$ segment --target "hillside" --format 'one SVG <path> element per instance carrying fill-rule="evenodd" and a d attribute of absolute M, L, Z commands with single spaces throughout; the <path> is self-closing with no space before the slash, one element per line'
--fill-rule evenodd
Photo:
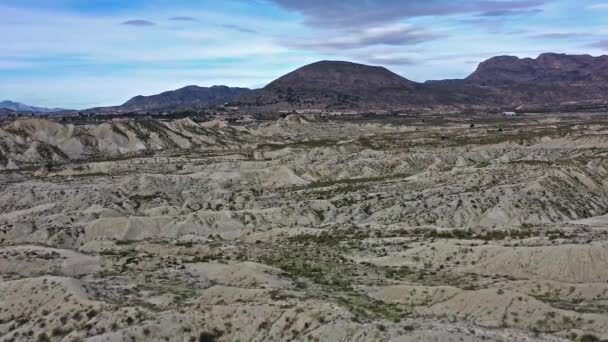
<path fill-rule="evenodd" d="M 549 53 L 539 55 L 537 59 L 527 58 L 522 59 L 512 56 L 500 56 L 489 59 L 481 63 L 475 72 L 466 79 L 467 82 L 482 85 L 504 85 L 537 82 L 552 82 L 556 83 L 567 82 L 608 82 L 608 56 L 595 57 L 588 55 L 572 55 Z"/>
<path fill-rule="evenodd" d="M 494 95 L 491 99 L 505 107 L 547 110 L 579 109 L 599 107 L 605 107 L 608 103 L 608 56 L 593 57 L 588 55 L 573 55 L 545 53 L 535 59 L 527 58 L 520 59 L 516 57 L 508 56 L 495 57 L 481 63 L 475 72 L 464 81 L 470 85 L 490 89 Z"/>
<path fill-rule="evenodd" d="M 17 114 L 16 113 L 16 112 L 12 110 L 4 108 L 0 108 L 0 116 L 4 116 Z"/>
<path fill-rule="evenodd" d="M 169 341 L 265 341 L 539 342 L 600 341 L 608 339 L 608 182 L 608 114 L 580 114 L 545 117 L 524 116 L 509 118 L 481 115 L 382 116 L 339 120 L 298 115 L 239 126 L 216 121 L 198 123 L 191 120 L 135 120 L 73 125 L 61 120 L 20 119 L 0 124 L 0 339 L 4 341 Z"/>
<path fill-rule="evenodd" d="M 6 100 L 1 102 L 0 103 L 0 109 L 10 110 L 16 113 L 50 113 L 64 111 L 64 109 L 58 108 L 49 108 L 30 106 L 22 103 Z"/>
<path fill-rule="evenodd" d="M 414 90 L 416 83 L 408 80 L 394 73 L 383 67 L 373 66 L 341 61 L 319 61 L 305 66 L 285 75 L 270 83 L 265 89 L 280 89 L 284 87 L 291 87 L 298 90 L 302 89 L 313 90 L 332 87 L 336 91 L 348 92 L 353 91 L 369 92 L 375 90 L 382 90 L 401 89 Z"/>
<path fill-rule="evenodd" d="M 247 94 L 239 99 L 242 106 L 252 111 L 279 110 L 312 110 L 327 111 L 335 110 L 374 111 L 422 111 L 447 112 L 468 110 L 493 111 L 508 109 L 567 109 L 586 108 L 608 105 L 608 56 L 594 57 L 587 55 L 572 55 L 545 53 L 535 59 L 506 56 L 495 57 L 481 63 L 475 72 L 465 79 L 429 81 L 424 83 L 412 82 L 384 68 L 346 62 L 322 61 L 305 66 L 272 82 L 262 89 Z"/>
<path fill-rule="evenodd" d="M 476 71 L 464 79 L 439 80 L 422 83 L 413 82 L 383 67 L 373 66 L 342 61 L 321 61 L 304 66 L 273 81 L 261 89 L 231 88 L 224 86 L 203 87 L 191 86 L 150 96 L 137 96 L 120 106 L 89 109 L 87 113 L 123 113 L 172 112 L 213 107 L 228 102 L 239 108 L 244 113 L 273 113 L 294 111 L 311 112 L 373 112 L 448 113 L 468 111 L 482 112 L 508 110 L 570 110 L 608 108 L 608 56 L 572 55 L 545 53 L 534 59 L 509 56 L 498 56 L 480 63 Z"/>
<path fill-rule="evenodd" d="M 309 109 L 337 109 L 396 108 L 408 103 L 410 94 L 415 93 L 419 85 L 396 74 L 383 67 L 371 66 L 341 61 L 321 61 L 300 68 L 275 80 L 262 89 L 254 91 L 245 95 L 239 99 L 240 104 L 250 108 L 257 107 L 285 110 L 294 108 Z"/>
<path fill-rule="evenodd" d="M 222 104 L 250 91 L 246 88 L 233 88 L 225 86 L 200 87 L 196 86 L 187 86 L 177 90 L 164 92 L 158 95 L 146 96 L 137 96 L 131 99 L 121 106 L 127 110 L 136 111 L 140 111 L 169 109 L 177 107 L 205 107 Z"/>
<path fill-rule="evenodd" d="M 87 110 L 84 112 L 103 113 L 122 113 L 133 112 L 137 113 L 154 112 L 173 112 L 183 110 L 188 110 L 205 108 L 218 105 L 229 102 L 250 91 L 248 88 L 237 88 L 222 86 L 202 87 L 191 85 L 175 90 L 149 96 L 136 96 L 119 106 L 94 108 Z"/>

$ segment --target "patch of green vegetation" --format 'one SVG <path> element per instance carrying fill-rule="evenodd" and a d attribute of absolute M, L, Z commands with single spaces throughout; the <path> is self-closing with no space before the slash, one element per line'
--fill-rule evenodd
<path fill-rule="evenodd" d="M 385 277 L 389 279 L 392 279 L 399 280 L 409 276 L 411 276 L 417 273 L 417 272 L 406 266 L 402 266 L 400 267 L 388 268 L 387 266 L 385 269 Z"/>
<path fill-rule="evenodd" d="M 400 322 L 403 318 L 411 316 L 413 312 L 412 308 L 401 305 L 390 304 L 377 300 L 373 300 L 366 296 L 354 294 L 355 295 L 347 295 L 339 297 L 337 299 L 339 303 L 349 308 L 349 309 L 355 316 L 354 320 L 367 319 L 389 319 L 395 322 Z"/>
<path fill-rule="evenodd" d="M 285 144 L 270 143 L 266 143 L 258 145 L 258 149 L 261 150 L 268 149 L 273 150 L 285 148 L 289 147 L 292 148 L 303 148 L 307 149 L 312 148 L 327 147 L 336 146 L 337 141 L 329 139 L 319 139 L 317 140 L 301 141 L 285 143 Z"/>
<path fill-rule="evenodd" d="M 370 237 L 368 232 L 356 230 L 347 230 L 336 232 L 332 232 L 324 230 L 319 234 L 299 234 L 287 238 L 287 243 L 294 245 L 308 246 L 310 245 L 335 246 L 348 241 L 365 239 Z"/>
<path fill-rule="evenodd" d="M 377 232 L 376 237 L 381 238 L 404 237 L 417 237 L 425 239 L 451 239 L 492 241 L 503 240 L 508 238 L 515 239 L 523 239 L 540 235 L 540 233 L 532 230 L 530 225 L 524 224 L 520 228 L 502 229 L 497 229 L 493 230 L 476 232 L 471 229 L 451 229 L 441 230 L 426 228 L 402 229 L 385 232 Z"/>
<path fill-rule="evenodd" d="M 193 242 L 191 241 L 177 241 L 175 244 L 175 246 L 182 247 L 191 248 L 193 246 Z"/>
<path fill-rule="evenodd" d="M 403 305 L 394 305 L 371 299 L 367 296 L 354 290 L 354 285 L 363 282 L 385 283 L 391 279 L 399 279 L 406 276 L 415 277 L 415 272 L 406 267 L 398 268 L 379 267 L 368 264 L 358 264 L 342 256 L 351 250 L 353 242 L 356 246 L 360 240 L 370 237 L 367 233 L 353 229 L 325 232 L 318 234 L 302 234 L 287 238 L 283 246 L 269 250 L 260 258 L 260 262 L 279 268 L 289 277 L 293 279 L 300 288 L 305 289 L 313 295 L 328 296 L 348 308 L 354 315 L 354 320 L 371 319 L 389 319 L 396 322 L 412 314 L 411 308 Z"/>
<path fill-rule="evenodd" d="M 303 278 L 307 278 L 314 283 L 318 285 L 322 285 L 333 290 L 346 291 L 353 291 L 352 284 L 354 265 L 345 264 L 345 259 L 338 256 L 324 255 L 313 252 L 309 254 L 301 250 L 292 250 L 292 253 L 286 254 L 279 253 L 265 256 L 261 259 L 265 263 L 281 269 L 290 277 L 294 279 Z"/>
<path fill-rule="evenodd" d="M 117 134 L 124 137 L 124 138 L 129 139 L 129 136 L 122 130 L 121 130 L 117 124 L 111 124 L 110 127 L 113 133 Z"/>
<path fill-rule="evenodd" d="M 601 339 L 595 335 L 591 334 L 585 334 L 584 336 L 583 334 L 579 340 L 581 342 L 608 342 L 608 340 L 606 339 Z"/>
<path fill-rule="evenodd" d="M 377 177 L 370 177 L 350 178 L 324 181 L 314 182 L 307 186 L 308 188 L 312 188 L 327 187 L 339 185 L 358 185 L 366 183 L 387 181 L 406 178 L 411 176 L 411 174 L 403 174 L 399 173 L 397 174 L 385 175 Z"/>
<path fill-rule="evenodd" d="M 195 341 L 204 342 L 216 342 L 223 334 L 223 332 L 216 328 L 215 330 L 209 331 L 201 332 L 198 337 L 197 341 L 195 337 Z"/>
<path fill-rule="evenodd" d="M 531 229 L 516 229 L 494 230 L 479 232 L 474 232 L 470 229 L 466 230 L 462 229 L 453 229 L 451 230 L 446 230 L 440 231 L 431 229 L 427 236 L 431 238 L 460 239 L 475 239 L 488 241 L 499 240 L 503 240 L 507 238 L 518 239 L 525 239 L 536 235 Z"/>
<path fill-rule="evenodd" d="M 137 242 L 136 240 L 117 240 L 113 242 L 117 245 L 129 245 L 133 244 Z"/>
<path fill-rule="evenodd" d="M 173 299 L 172 304 L 178 306 L 183 304 L 190 299 L 195 297 L 197 293 L 192 285 L 179 279 L 163 279 L 163 284 L 148 285 L 142 286 L 141 289 L 147 290 L 154 293 L 163 294 L 168 294 L 172 295 Z"/>
<path fill-rule="evenodd" d="M 107 174 L 102 172 L 92 172 L 90 173 L 82 173 L 70 175 L 70 177 L 75 178 L 79 178 L 96 177 L 100 177 L 107 176 Z"/>

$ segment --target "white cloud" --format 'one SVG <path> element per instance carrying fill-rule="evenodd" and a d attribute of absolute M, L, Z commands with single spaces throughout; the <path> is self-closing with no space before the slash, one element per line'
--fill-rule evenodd
<path fill-rule="evenodd" d="M 296 47 L 307 48 L 324 52 L 339 51 L 345 49 L 358 49 L 376 46 L 403 46 L 419 44 L 442 37 L 442 35 L 413 25 L 399 23 L 387 25 L 364 28 L 359 30 L 337 30 L 321 34 L 317 33 L 310 37 L 305 37 L 289 41 L 285 41 L 285 45 Z"/>
<path fill-rule="evenodd" d="M 271 39 L 262 37 L 244 37 L 240 34 L 213 24 L 194 28 L 190 26 L 180 28 L 173 23 L 161 22 L 162 18 L 152 20 L 159 23 L 155 26 L 143 26 L 132 27 L 119 24 L 130 21 L 128 17 L 95 17 L 62 13 L 34 12 L 0 7 L 0 11 L 4 16 L 20 19 L 0 22 L 0 36 L 10 37 L 10 43 L 0 45 L 0 55 L 39 58 L 59 56 L 74 56 L 102 63 L 110 62 L 121 63 L 149 61 L 159 61 L 196 60 L 229 57 L 234 58 L 271 55 L 286 50 Z M 164 13 L 156 16 L 164 17 Z"/>
<path fill-rule="evenodd" d="M 35 63 L 28 62 L 17 60 L 4 59 L 0 59 L 0 70 L 9 70 L 22 69 L 29 68 L 36 65 Z"/>
<path fill-rule="evenodd" d="M 608 9 L 608 3 L 598 3 L 587 6 L 586 8 L 592 10 L 604 10 Z"/>
<path fill-rule="evenodd" d="M 539 53 L 548 51 L 578 53 L 605 51 L 589 45 L 608 33 L 599 15 L 586 11 L 608 9 L 608 2 L 598 2 L 587 7 L 576 0 L 550 1 L 522 0 L 517 3 L 546 4 L 532 7 L 544 10 L 533 19 L 520 17 L 507 20 L 485 19 L 479 26 L 478 10 L 457 10 L 449 15 L 427 16 L 412 16 L 397 12 L 395 20 L 348 21 L 345 25 L 334 25 L 334 15 L 322 15 L 332 25 L 318 26 L 306 25 L 318 16 L 299 11 L 290 13 L 270 4 L 278 1 L 257 0 L 259 6 L 269 6 L 270 14 L 264 15 L 259 11 L 251 11 L 251 0 L 215 6 L 213 10 L 192 10 L 177 6 L 174 11 L 151 5 L 142 8 L 96 15 L 56 10 L 51 6 L 22 9 L 0 4 L 0 34 L 4 39 L 0 47 L 0 94 L 4 97 L 40 106 L 81 108 L 93 106 L 118 104 L 137 94 L 146 95 L 191 84 L 206 85 L 259 86 L 302 65 L 322 59 L 340 59 L 386 66 L 407 78 L 418 81 L 442 78 L 465 77 L 478 62 L 497 54 L 512 54 L 535 57 Z M 426 8 L 425 2 L 400 2 L 380 1 L 391 6 L 381 9 L 384 15 L 389 8 Z M 133 20 L 146 20 L 156 25 L 120 25 Z M 314 0 L 315 11 L 324 11 L 326 2 Z M 369 13 L 353 9 L 350 17 L 367 17 Z M 491 14 L 498 14 L 508 1 L 492 1 L 501 5 Z M 584 20 L 570 20 L 574 16 L 587 14 Z M 287 1 L 304 7 L 307 3 L 299 1 Z M 432 0 L 433 4 L 448 3 L 443 0 Z M 349 7 L 349 2 L 332 2 Z M 596 37 L 582 37 L 586 31 Z"/>
<path fill-rule="evenodd" d="M 0 45 L 0 93 L 4 97 L 41 106 L 79 108 L 118 104 L 137 94 L 151 94 L 191 84 L 205 85 L 224 84 L 238 86 L 254 86 L 272 80 L 276 75 L 268 68 L 281 63 L 287 48 L 277 43 L 272 37 L 244 33 L 222 27 L 227 22 L 240 20 L 238 16 L 229 17 L 222 14 L 202 12 L 189 13 L 205 23 L 191 22 L 183 23 L 169 19 L 166 11 L 158 12 L 132 13 L 108 16 L 94 16 L 45 10 L 24 10 L 0 5 L 0 12 L 6 20 L 0 21 L 0 36 L 9 40 Z M 238 24 L 267 31 L 275 23 L 271 20 L 259 20 L 244 17 Z M 145 18 L 157 24 L 153 26 L 138 26 L 120 25 L 134 18 Z M 275 25 L 287 29 L 292 23 Z M 225 59 L 232 60 L 229 67 Z M 18 69 L 19 73 L 6 73 Z"/>
<path fill-rule="evenodd" d="M 189 85 L 209 86 L 216 85 L 223 85 L 256 88 L 262 86 L 292 69 L 290 66 L 285 66 L 283 56 L 268 57 L 263 68 L 251 61 L 209 68 L 191 69 L 171 68 L 132 70 L 126 73 L 111 73 L 103 75 L 80 74 L 68 75 L 61 78 L 30 76 L 24 76 L 9 82 L 0 82 L 0 94 L 8 99 L 40 106 L 79 109 L 102 106 L 108 106 L 121 104 L 132 97 L 138 95 L 151 95 Z M 292 61 L 298 64 L 314 62 L 308 59 L 298 59 L 291 57 Z M 17 94 L 9 97 L 8 94 Z"/>

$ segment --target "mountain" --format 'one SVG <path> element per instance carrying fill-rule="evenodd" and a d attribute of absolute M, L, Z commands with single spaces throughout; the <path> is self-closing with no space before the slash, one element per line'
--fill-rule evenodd
<path fill-rule="evenodd" d="M 50 113 L 64 111 L 64 109 L 56 108 L 49 108 L 37 107 L 31 106 L 16 102 L 6 100 L 1 102 L 0 103 L 0 108 L 9 110 L 13 111 L 17 113 Z"/>
<path fill-rule="evenodd" d="M 522 83 L 540 82 L 544 83 L 549 82 L 557 83 L 564 82 L 608 82 L 608 56 L 595 57 L 588 55 L 572 55 L 549 53 L 543 53 L 535 59 L 527 58 L 522 59 L 512 56 L 502 56 L 494 57 L 481 63 L 475 72 L 465 79 L 469 82 L 484 85 L 506 85 Z"/>
<path fill-rule="evenodd" d="M 511 56 L 503 56 L 495 57 L 481 63 L 475 72 L 465 79 L 466 84 L 490 90 L 494 95 L 486 101 L 497 103 L 503 107 L 520 108 L 524 110 L 546 110 L 583 109 L 608 106 L 608 56 L 572 55 L 549 53 L 544 53 L 535 58 L 519 58 Z"/>
<path fill-rule="evenodd" d="M 16 112 L 12 110 L 4 108 L 0 108 L 0 116 L 6 116 L 16 114 Z"/>
<path fill-rule="evenodd" d="M 261 107 L 269 109 L 287 110 L 295 108 L 314 109 L 358 109 L 376 107 L 397 107 L 406 102 L 410 94 L 416 91 L 419 85 L 396 74 L 383 67 L 365 65 L 341 61 L 320 61 L 300 68 L 275 80 L 262 89 L 251 92 L 239 98 L 239 104 L 250 107 Z"/>
<path fill-rule="evenodd" d="M 278 79 L 262 89 L 251 92 L 239 98 L 239 104 L 246 110 L 254 111 L 283 110 L 318 110 L 322 111 L 341 110 L 370 111 L 434 111 L 438 112 L 469 111 L 496 111 L 509 109 L 540 110 L 580 109 L 608 106 L 608 56 L 593 57 L 588 55 L 572 55 L 545 53 L 534 59 L 509 56 L 497 56 L 481 63 L 475 72 L 465 79 L 438 80 L 421 83 L 412 82 L 384 68 L 339 61 L 322 61 L 305 66 Z"/>
<path fill-rule="evenodd" d="M 350 111 L 367 112 L 390 111 L 423 111 L 450 112 L 474 109 L 481 109 L 480 105 L 491 95 L 491 91 L 467 84 L 462 80 L 455 80 L 432 82 L 423 84 L 411 81 L 398 75 L 383 67 L 373 66 L 341 61 L 321 61 L 300 68 L 272 82 L 262 89 L 253 91 L 239 98 L 238 103 L 242 110 L 255 112 L 282 111 Z"/>
<path fill-rule="evenodd" d="M 297 90 L 302 89 L 309 90 L 313 90 L 325 88 L 331 88 L 336 91 L 343 92 L 357 91 L 366 92 L 377 90 L 406 89 L 413 90 L 417 84 L 394 73 L 383 67 L 366 65 L 349 62 L 337 61 L 320 61 L 300 68 L 279 78 L 268 85 L 265 89 L 279 89 L 285 87 L 291 87 Z"/>
<path fill-rule="evenodd" d="M 341 111 L 370 112 L 426 112 L 443 113 L 473 111 L 530 110 L 567 110 L 608 108 L 608 56 L 571 55 L 551 53 L 545 53 L 535 58 L 520 58 L 512 56 L 500 56 L 491 58 L 481 63 L 471 75 L 464 79 L 439 80 L 422 83 L 413 82 L 383 67 L 340 61 L 321 61 L 304 66 L 277 79 L 261 89 L 231 88 L 224 86 L 203 87 L 191 86 L 150 96 L 137 96 L 120 106 L 89 109 L 84 112 L 97 113 L 121 113 L 170 112 L 211 107 L 228 102 L 242 112 L 257 113 L 275 113 L 288 111 L 317 112 Z"/>
<path fill-rule="evenodd" d="M 137 96 L 131 99 L 121 106 L 129 110 L 138 111 L 156 110 L 175 107 L 207 107 L 222 104 L 230 101 L 251 90 L 244 88 L 233 88 L 225 86 L 199 87 L 192 85 L 177 90 L 164 92 L 158 95 L 146 96 Z"/>
<path fill-rule="evenodd" d="M 94 108 L 84 112 L 112 113 L 143 112 L 171 112 L 183 110 L 199 109 L 218 105 L 229 102 L 250 91 L 248 88 L 236 88 L 224 86 L 200 87 L 192 85 L 175 90 L 164 92 L 156 95 L 146 96 L 136 96 L 119 106 Z"/>

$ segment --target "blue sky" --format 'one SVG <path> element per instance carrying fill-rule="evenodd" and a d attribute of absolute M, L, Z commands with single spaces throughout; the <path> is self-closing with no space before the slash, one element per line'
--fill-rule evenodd
<path fill-rule="evenodd" d="M 608 51 L 608 26 L 604 19 L 608 14 L 608 0 L 410 0 L 220 0 L 0 0 L 0 36 L 4 38 L 0 48 L 0 97 L 33 105 L 76 109 L 120 104 L 137 95 L 148 95 L 192 84 L 207 86 L 222 84 L 233 86 L 260 87 L 279 76 L 305 64 L 324 59 L 352 61 L 385 66 L 405 77 L 416 81 L 466 77 L 483 60 L 496 55 L 515 55 L 521 57 L 534 57 L 543 52 L 555 52 L 600 55 Z"/>

